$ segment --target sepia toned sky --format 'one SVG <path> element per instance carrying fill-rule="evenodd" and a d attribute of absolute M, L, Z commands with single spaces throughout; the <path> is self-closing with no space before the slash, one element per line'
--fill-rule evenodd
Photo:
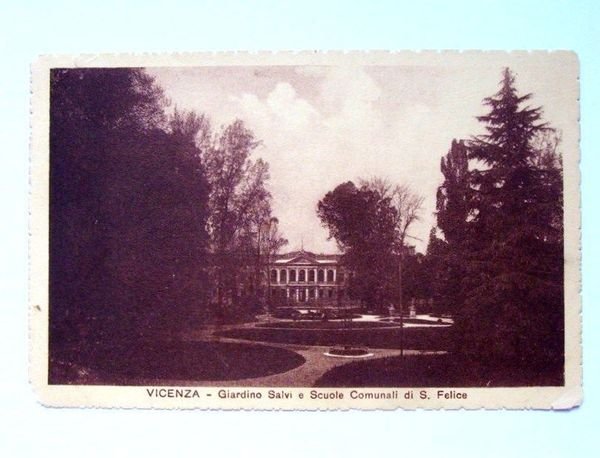
<path fill-rule="evenodd" d="M 261 157 L 270 164 L 269 189 L 273 197 L 273 214 L 279 218 L 281 230 L 290 243 L 283 251 L 299 249 L 302 241 L 305 249 L 316 252 L 336 252 L 336 247 L 316 215 L 317 201 L 341 182 L 377 176 L 408 185 L 425 199 L 420 219 L 409 232 L 418 251 L 425 251 L 429 232 L 435 221 L 435 195 L 442 178 L 439 168 L 440 158 L 446 154 L 453 138 L 464 138 L 484 132 L 475 117 L 486 112 L 481 99 L 496 93 L 503 67 L 508 66 L 516 73 L 518 93 L 533 93 L 532 106 L 543 106 L 545 120 L 563 131 L 563 150 L 577 148 L 578 136 L 576 125 L 578 116 L 576 66 L 572 57 L 565 59 L 565 54 L 539 54 L 533 58 L 503 54 L 459 56 L 442 60 L 412 59 L 404 66 L 313 66 L 191 67 L 149 68 L 149 73 L 154 75 L 175 107 L 207 114 L 216 128 L 240 117 L 263 143 L 255 150 L 254 157 Z"/>

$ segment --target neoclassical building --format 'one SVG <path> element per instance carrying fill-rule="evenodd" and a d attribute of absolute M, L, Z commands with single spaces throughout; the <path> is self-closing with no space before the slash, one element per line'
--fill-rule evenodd
<path fill-rule="evenodd" d="M 303 250 L 276 255 L 270 264 L 269 280 L 270 296 L 280 302 L 291 303 L 312 303 L 316 305 L 331 305 L 338 304 L 346 297 L 347 275 L 340 263 L 341 255 L 333 254 L 316 254 Z"/>

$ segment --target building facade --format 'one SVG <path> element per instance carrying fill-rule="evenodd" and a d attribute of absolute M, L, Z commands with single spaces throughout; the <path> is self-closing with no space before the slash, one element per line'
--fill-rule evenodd
<path fill-rule="evenodd" d="M 311 303 L 315 305 L 338 305 L 347 298 L 348 275 L 340 263 L 341 255 L 331 254 L 316 254 L 303 250 L 278 255 L 271 261 L 268 276 L 269 292 L 271 299 L 280 304 Z"/>

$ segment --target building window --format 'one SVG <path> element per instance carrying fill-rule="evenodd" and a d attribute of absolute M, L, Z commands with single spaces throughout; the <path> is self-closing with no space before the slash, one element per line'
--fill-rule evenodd
<path fill-rule="evenodd" d="M 334 290 L 330 289 L 328 291 L 328 296 L 330 299 L 333 298 L 333 291 Z"/>
<path fill-rule="evenodd" d="M 277 282 L 277 271 L 275 270 L 271 270 L 271 282 L 273 283 Z"/>
<path fill-rule="evenodd" d="M 309 298 L 312 299 L 315 297 L 315 290 L 312 288 L 310 288 L 309 291 Z"/>
<path fill-rule="evenodd" d="M 304 269 L 303 269 L 299 271 L 299 277 L 298 281 L 301 282 L 306 282 L 306 273 Z"/>
<path fill-rule="evenodd" d="M 296 272 L 295 270 L 291 270 L 290 273 L 290 282 L 296 282 Z"/>
<path fill-rule="evenodd" d="M 319 289 L 319 298 L 323 299 L 322 298 L 324 297 L 324 291 L 323 289 Z"/>
<path fill-rule="evenodd" d="M 328 270 L 327 273 L 327 282 L 333 282 L 334 280 L 334 271 L 332 270 Z"/>
<path fill-rule="evenodd" d="M 319 269 L 317 275 L 317 281 L 320 282 L 324 282 L 324 271 L 321 269 Z"/>
<path fill-rule="evenodd" d="M 315 282 L 315 274 L 314 270 L 311 269 L 309 272 L 308 277 L 308 281 L 311 282 Z"/>
<path fill-rule="evenodd" d="M 286 283 L 287 279 L 287 274 L 286 270 L 282 269 L 281 271 L 280 269 L 280 279 L 282 283 Z"/>

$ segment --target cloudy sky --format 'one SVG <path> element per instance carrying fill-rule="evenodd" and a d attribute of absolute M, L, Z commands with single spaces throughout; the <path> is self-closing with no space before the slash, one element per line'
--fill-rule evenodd
<path fill-rule="evenodd" d="M 270 190 L 273 196 L 273 211 L 280 221 L 280 228 L 290 242 L 288 249 L 299 249 L 302 240 L 305 249 L 317 252 L 336 252 L 336 247 L 316 215 L 316 205 L 326 192 L 345 181 L 377 176 L 408 185 L 425 199 L 420 221 L 415 224 L 410 232 L 419 251 L 425 251 L 429 230 L 435 223 L 435 195 L 442 178 L 439 168 L 440 158 L 448 151 L 452 138 L 465 138 L 483 131 L 475 116 L 486 113 L 481 100 L 497 92 L 503 66 L 510 66 L 517 75 L 517 88 L 520 93 L 533 92 L 532 105 L 543 106 L 546 121 L 563 130 L 563 150 L 577 148 L 578 132 L 573 127 L 578 119 L 576 70 L 572 60 L 556 54 L 539 54 L 534 58 L 495 54 L 484 58 L 461 56 L 430 62 L 413 59 L 405 65 L 280 66 L 173 67 L 148 69 L 165 91 L 174 106 L 207 114 L 215 127 L 226 125 L 239 117 L 263 142 L 254 154 L 270 163 Z"/>

